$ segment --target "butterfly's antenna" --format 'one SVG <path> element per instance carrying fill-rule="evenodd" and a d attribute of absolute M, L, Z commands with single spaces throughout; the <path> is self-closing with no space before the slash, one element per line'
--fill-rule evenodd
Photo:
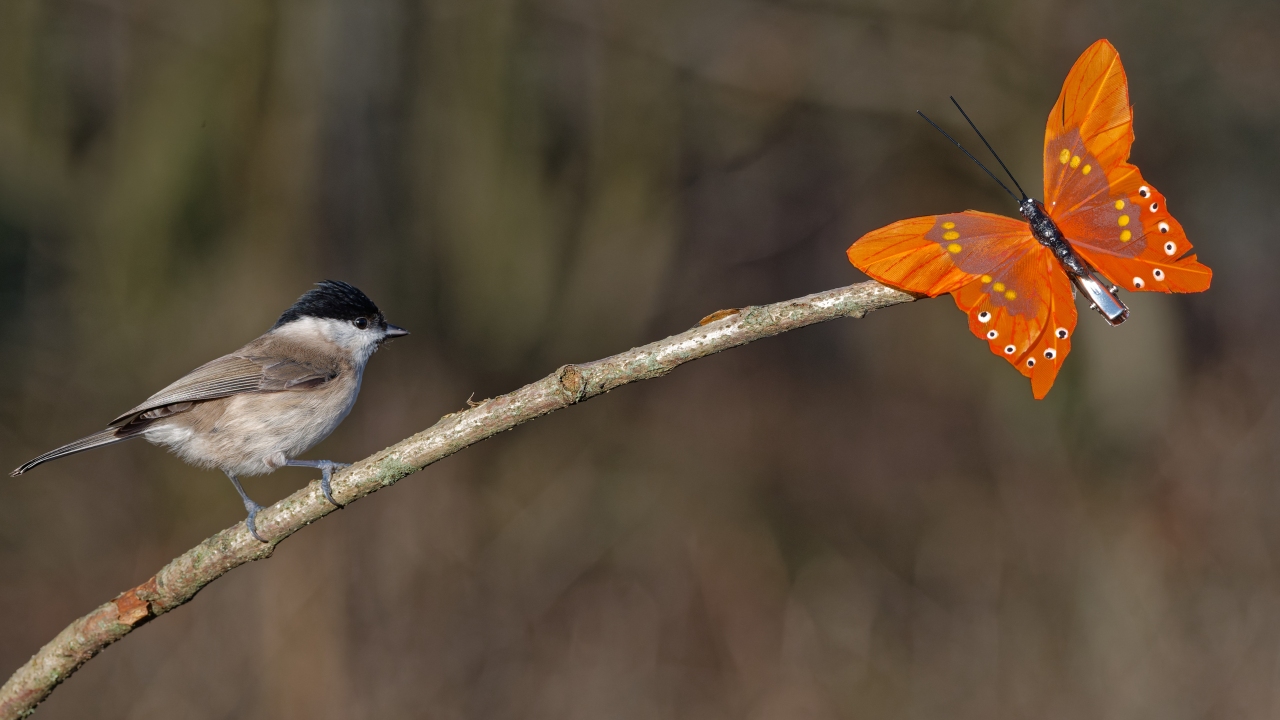
<path fill-rule="evenodd" d="M 1024 201 L 1028 196 L 1012 174 L 973 122 L 952 95 L 950 99 L 986 146 L 993 156 L 1005 171 L 1018 189 L 1022 194 Z"/>
<path fill-rule="evenodd" d="M 917 113 L 972 160 L 1011 196 L 1014 200 L 1020 204 L 1019 198 L 983 164 L 979 161 L 957 141 L 919 110 Z"/>

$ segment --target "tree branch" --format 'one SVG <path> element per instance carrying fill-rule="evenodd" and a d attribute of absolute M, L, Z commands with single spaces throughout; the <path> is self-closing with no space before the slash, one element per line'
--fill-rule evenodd
<path fill-rule="evenodd" d="M 873 310 L 911 301 L 913 296 L 870 281 L 855 285 L 778 303 L 713 314 L 707 322 L 680 334 L 591 363 L 563 366 L 550 375 L 506 395 L 484 401 L 473 408 L 444 416 L 434 426 L 363 460 L 333 476 L 332 487 L 336 500 L 349 504 L 462 449 L 525 422 L 632 382 L 658 377 L 687 362 L 783 332 L 842 317 L 860 317 Z M 269 557 L 278 543 L 304 527 L 335 510 L 322 496 L 317 480 L 258 514 L 257 528 L 268 543 L 260 543 L 249 534 L 243 522 L 214 535 L 170 562 L 150 579 L 73 622 L 12 675 L 0 690 L 0 720 L 27 717 L 54 688 L 100 651 L 144 623 L 189 601 L 200 589 L 241 564 Z"/>

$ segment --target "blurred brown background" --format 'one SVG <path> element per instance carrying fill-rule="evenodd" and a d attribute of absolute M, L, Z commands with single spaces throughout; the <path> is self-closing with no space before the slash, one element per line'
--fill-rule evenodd
<path fill-rule="evenodd" d="M 39 710 L 39 718 L 1254 718 L 1280 713 L 1280 407 L 1276 403 L 1280 302 L 1280 6 L 1270 2 L 743 0 L 197 0 L 5 0 L 0 6 L 0 405 L 4 469 L 89 432 L 188 370 L 257 336 L 309 284 L 326 276 L 355 282 L 413 335 L 377 354 L 351 418 L 309 456 L 353 461 L 430 425 L 441 415 L 551 372 L 680 331 L 715 309 L 776 301 L 861 280 L 842 253 L 859 234 L 905 216 L 972 208 L 1015 214 L 1005 195 L 911 112 L 920 107 L 975 146 L 946 97 L 959 97 L 1027 187 L 1038 193 L 1044 119 L 1075 56 L 1099 36 L 1115 42 L 1129 71 L 1138 138 L 1133 159 L 1166 195 L 1216 279 L 1203 297 L 1130 296 L 1134 318 L 1116 330 L 1083 313 L 1074 352 L 1047 401 L 1033 402 L 1028 382 L 972 338 L 950 299 L 922 302 L 762 341 L 552 416 L 463 452 L 298 534 L 267 561 L 238 570 L 88 664 Z M 0 486 L 0 674 L 6 675 L 73 618 L 146 578 L 173 556 L 244 516 L 231 484 L 138 441 L 60 461 Z M 295 468 L 245 482 L 258 501 L 275 501 L 314 476 Z"/>

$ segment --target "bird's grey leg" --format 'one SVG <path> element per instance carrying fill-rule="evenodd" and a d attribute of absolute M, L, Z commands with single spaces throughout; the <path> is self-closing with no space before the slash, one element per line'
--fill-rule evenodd
<path fill-rule="evenodd" d="M 254 537 L 261 542 L 267 542 L 258 533 L 256 529 L 256 516 L 262 507 L 252 500 L 246 493 L 242 487 L 237 477 L 229 472 L 225 472 L 235 487 L 241 497 L 248 514 L 246 521 L 246 526 Z"/>
<path fill-rule="evenodd" d="M 325 497 L 330 503 L 339 508 L 344 507 L 333 498 L 330 484 L 333 471 L 351 466 L 347 463 L 340 463 L 324 460 L 287 460 L 285 466 L 316 468 L 322 470 L 321 488 Z"/>

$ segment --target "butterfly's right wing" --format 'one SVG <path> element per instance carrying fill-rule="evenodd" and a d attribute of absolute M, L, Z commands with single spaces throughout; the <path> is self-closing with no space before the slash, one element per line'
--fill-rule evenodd
<path fill-rule="evenodd" d="M 1134 137 L 1126 76 L 1116 49 L 1104 40 L 1097 41 L 1084 52 L 1071 69 L 1046 124 L 1044 167 L 1045 205 L 1051 217 L 1071 243 L 1089 263 L 1116 284 L 1130 291 L 1199 292 L 1209 288 L 1212 271 L 1198 261 L 1180 224 L 1169 213 L 1163 195 L 1143 179 L 1137 167 L 1127 161 Z"/>
<path fill-rule="evenodd" d="M 1046 124 L 1044 177 L 1045 203 L 1052 208 L 1066 185 L 1074 184 L 1076 176 L 1092 177 L 1106 187 L 1109 175 L 1121 180 L 1133 168 L 1127 162 L 1134 137 L 1126 76 L 1117 51 L 1107 40 L 1099 40 L 1084 51 L 1070 70 Z M 1084 201 L 1088 197 L 1075 197 L 1074 201 Z"/>
<path fill-rule="evenodd" d="M 1075 326 L 1075 311 L 1070 284 L 1051 252 L 1034 240 L 1027 223 L 1002 216 L 973 211 L 903 220 L 865 235 L 848 249 L 849 261 L 873 279 L 905 291 L 931 296 L 951 293 L 960 309 L 968 314 L 971 333 L 987 342 L 991 351 L 1007 360 L 1033 381 L 1033 391 L 1038 399 L 1047 392 L 1069 348 L 1068 338 Z M 1066 337 L 1055 336 L 1059 328 L 1066 331 Z"/>

